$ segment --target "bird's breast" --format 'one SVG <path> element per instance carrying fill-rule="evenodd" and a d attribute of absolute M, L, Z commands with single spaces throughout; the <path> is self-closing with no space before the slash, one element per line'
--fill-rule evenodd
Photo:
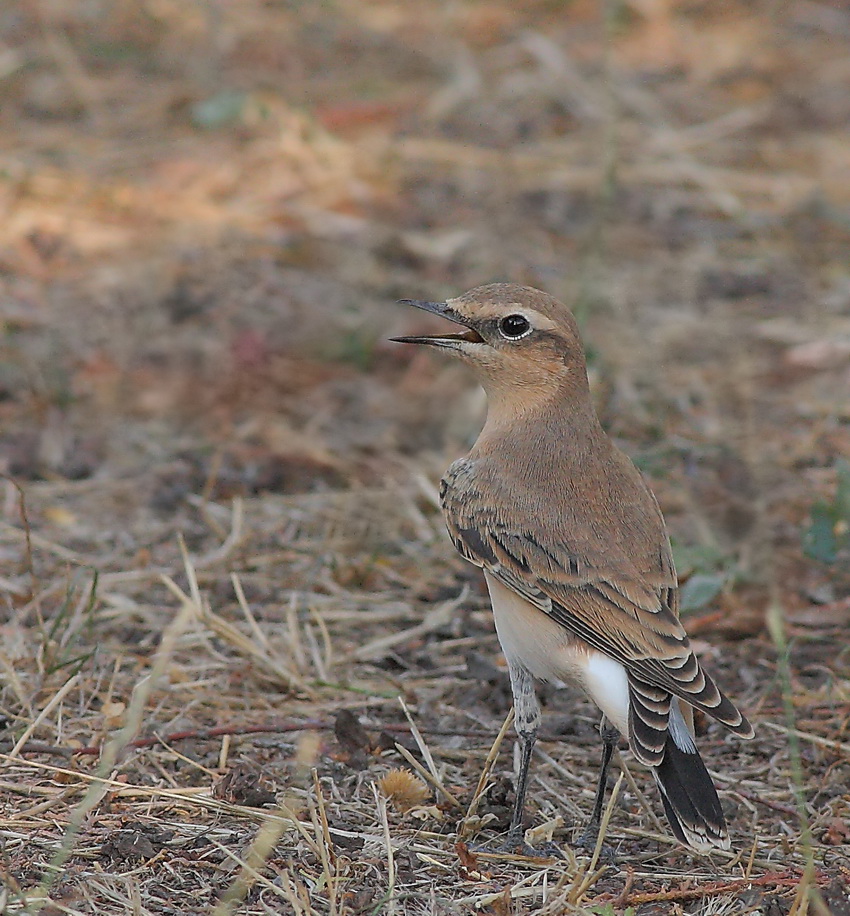
<path fill-rule="evenodd" d="M 528 670 L 536 677 L 543 680 L 564 680 L 578 682 L 589 647 L 568 630 L 553 620 L 545 613 L 502 584 L 493 574 L 484 571 L 492 604 L 497 633 L 503 652 L 508 660 L 516 662 Z"/>
<path fill-rule="evenodd" d="M 613 725 L 624 735 L 628 733 L 628 683 L 626 669 L 621 663 L 596 650 L 504 585 L 494 575 L 484 572 L 490 594 L 498 637 L 506 658 L 520 665 L 542 680 L 568 682 L 580 688 L 595 702 Z"/>

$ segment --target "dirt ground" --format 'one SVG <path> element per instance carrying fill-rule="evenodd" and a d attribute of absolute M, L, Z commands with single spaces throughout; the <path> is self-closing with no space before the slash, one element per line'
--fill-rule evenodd
<path fill-rule="evenodd" d="M 841 0 L 538 0 L 437 3 L 267 0 L 24 0 L 0 7 L 0 861 L 2 913 L 82 914 L 641 914 L 850 914 L 850 12 Z M 564 847 L 563 861 L 489 854 L 507 825 L 513 793 L 512 730 L 495 742 L 510 707 L 510 691 L 479 572 L 454 554 L 435 500 L 440 473 L 476 438 L 484 400 L 465 368 L 386 340 L 434 325 L 394 302 L 401 297 L 440 299 L 500 279 L 537 285 L 573 305 L 584 333 L 595 400 L 604 425 L 649 478 L 669 523 L 683 591 L 684 618 L 705 665 L 757 726 L 748 743 L 703 720 L 699 742 L 729 817 L 733 851 L 704 858 L 672 841 L 651 778 L 623 749 L 620 786 L 604 838 L 617 862 L 595 861 L 569 847 L 589 816 L 600 749 L 595 710 L 571 688 L 548 685 L 528 807 L 529 824 Z"/>

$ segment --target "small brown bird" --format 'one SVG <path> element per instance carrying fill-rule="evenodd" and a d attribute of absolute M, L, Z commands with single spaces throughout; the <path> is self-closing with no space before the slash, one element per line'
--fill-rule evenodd
<path fill-rule="evenodd" d="M 653 494 L 634 464 L 613 444 L 599 424 L 590 396 L 584 353 L 575 319 L 565 306 L 544 292 L 512 284 L 491 284 L 444 302 L 401 301 L 444 317 L 466 328 L 461 333 L 399 338 L 400 342 L 424 344 L 450 351 L 474 368 L 489 397 L 486 423 L 468 455 L 452 464 L 441 483 L 441 500 L 451 538 L 465 559 L 484 569 L 499 639 L 509 667 L 521 754 L 515 806 L 506 848 L 524 847 L 522 817 L 532 752 L 541 716 L 533 679 L 571 681 L 586 692 L 616 731 L 603 727 L 603 761 L 593 814 L 584 840 L 595 841 L 601 819 L 608 768 L 618 733 L 626 736 L 635 757 L 653 771 L 673 833 L 681 842 L 702 851 L 729 847 L 727 828 L 716 790 L 693 741 L 693 708 L 701 710 L 744 738 L 754 735 L 751 725 L 702 669 L 679 619 L 678 585 L 665 523 Z"/>

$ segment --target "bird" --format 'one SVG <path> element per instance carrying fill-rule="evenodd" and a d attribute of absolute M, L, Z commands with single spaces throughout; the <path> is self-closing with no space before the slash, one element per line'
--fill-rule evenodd
<path fill-rule="evenodd" d="M 440 500 L 450 538 L 461 555 L 483 571 L 512 689 L 519 760 L 512 819 L 503 849 L 533 854 L 524 840 L 523 817 L 532 755 L 541 719 L 535 681 L 567 682 L 580 688 L 601 709 L 602 761 L 592 816 L 582 837 L 591 846 L 598 836 L 611 757 L 620 736 L 625 737 L 634 756 L 654 777 L 672 833 L 680 843 L 701 853 L 730 848 L 730 838 L 717 791 L 696 746 L 692 712 L 698 709 L 744 739 L 753 737 L 753 727 L 700 664 L 679 617 L 679 587 L 666 525 L 656 498 L 639 470 L 603 430 L 593 404 L 579 329 L 570 308 L 542 290 L 509 283 L 493 283 L 444 301 L 399 300 L 404 304 L 438 315 L 463 328 L 460 332 L 392 338 L 397 342 L 433 347 L 459 358 L 473 369 L 487 396 L 487 418 L 469 453 L 451 464 L 441 482 Z"/>

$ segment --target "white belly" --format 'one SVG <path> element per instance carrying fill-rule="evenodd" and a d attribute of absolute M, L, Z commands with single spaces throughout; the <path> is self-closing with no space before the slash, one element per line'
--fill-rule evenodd
<path fill-rule="evenodd" d="M 628 685 L 626 671 L 622 664 L 592 648 L 500 582 L 485 570 L 485 577 L 490 594 L 498 638 L 506 658 L 522 666 L 538 679 L 567 681 L 580 687 L 599 707 L 612 724 L 624 735 L 628 734 Z"/>

